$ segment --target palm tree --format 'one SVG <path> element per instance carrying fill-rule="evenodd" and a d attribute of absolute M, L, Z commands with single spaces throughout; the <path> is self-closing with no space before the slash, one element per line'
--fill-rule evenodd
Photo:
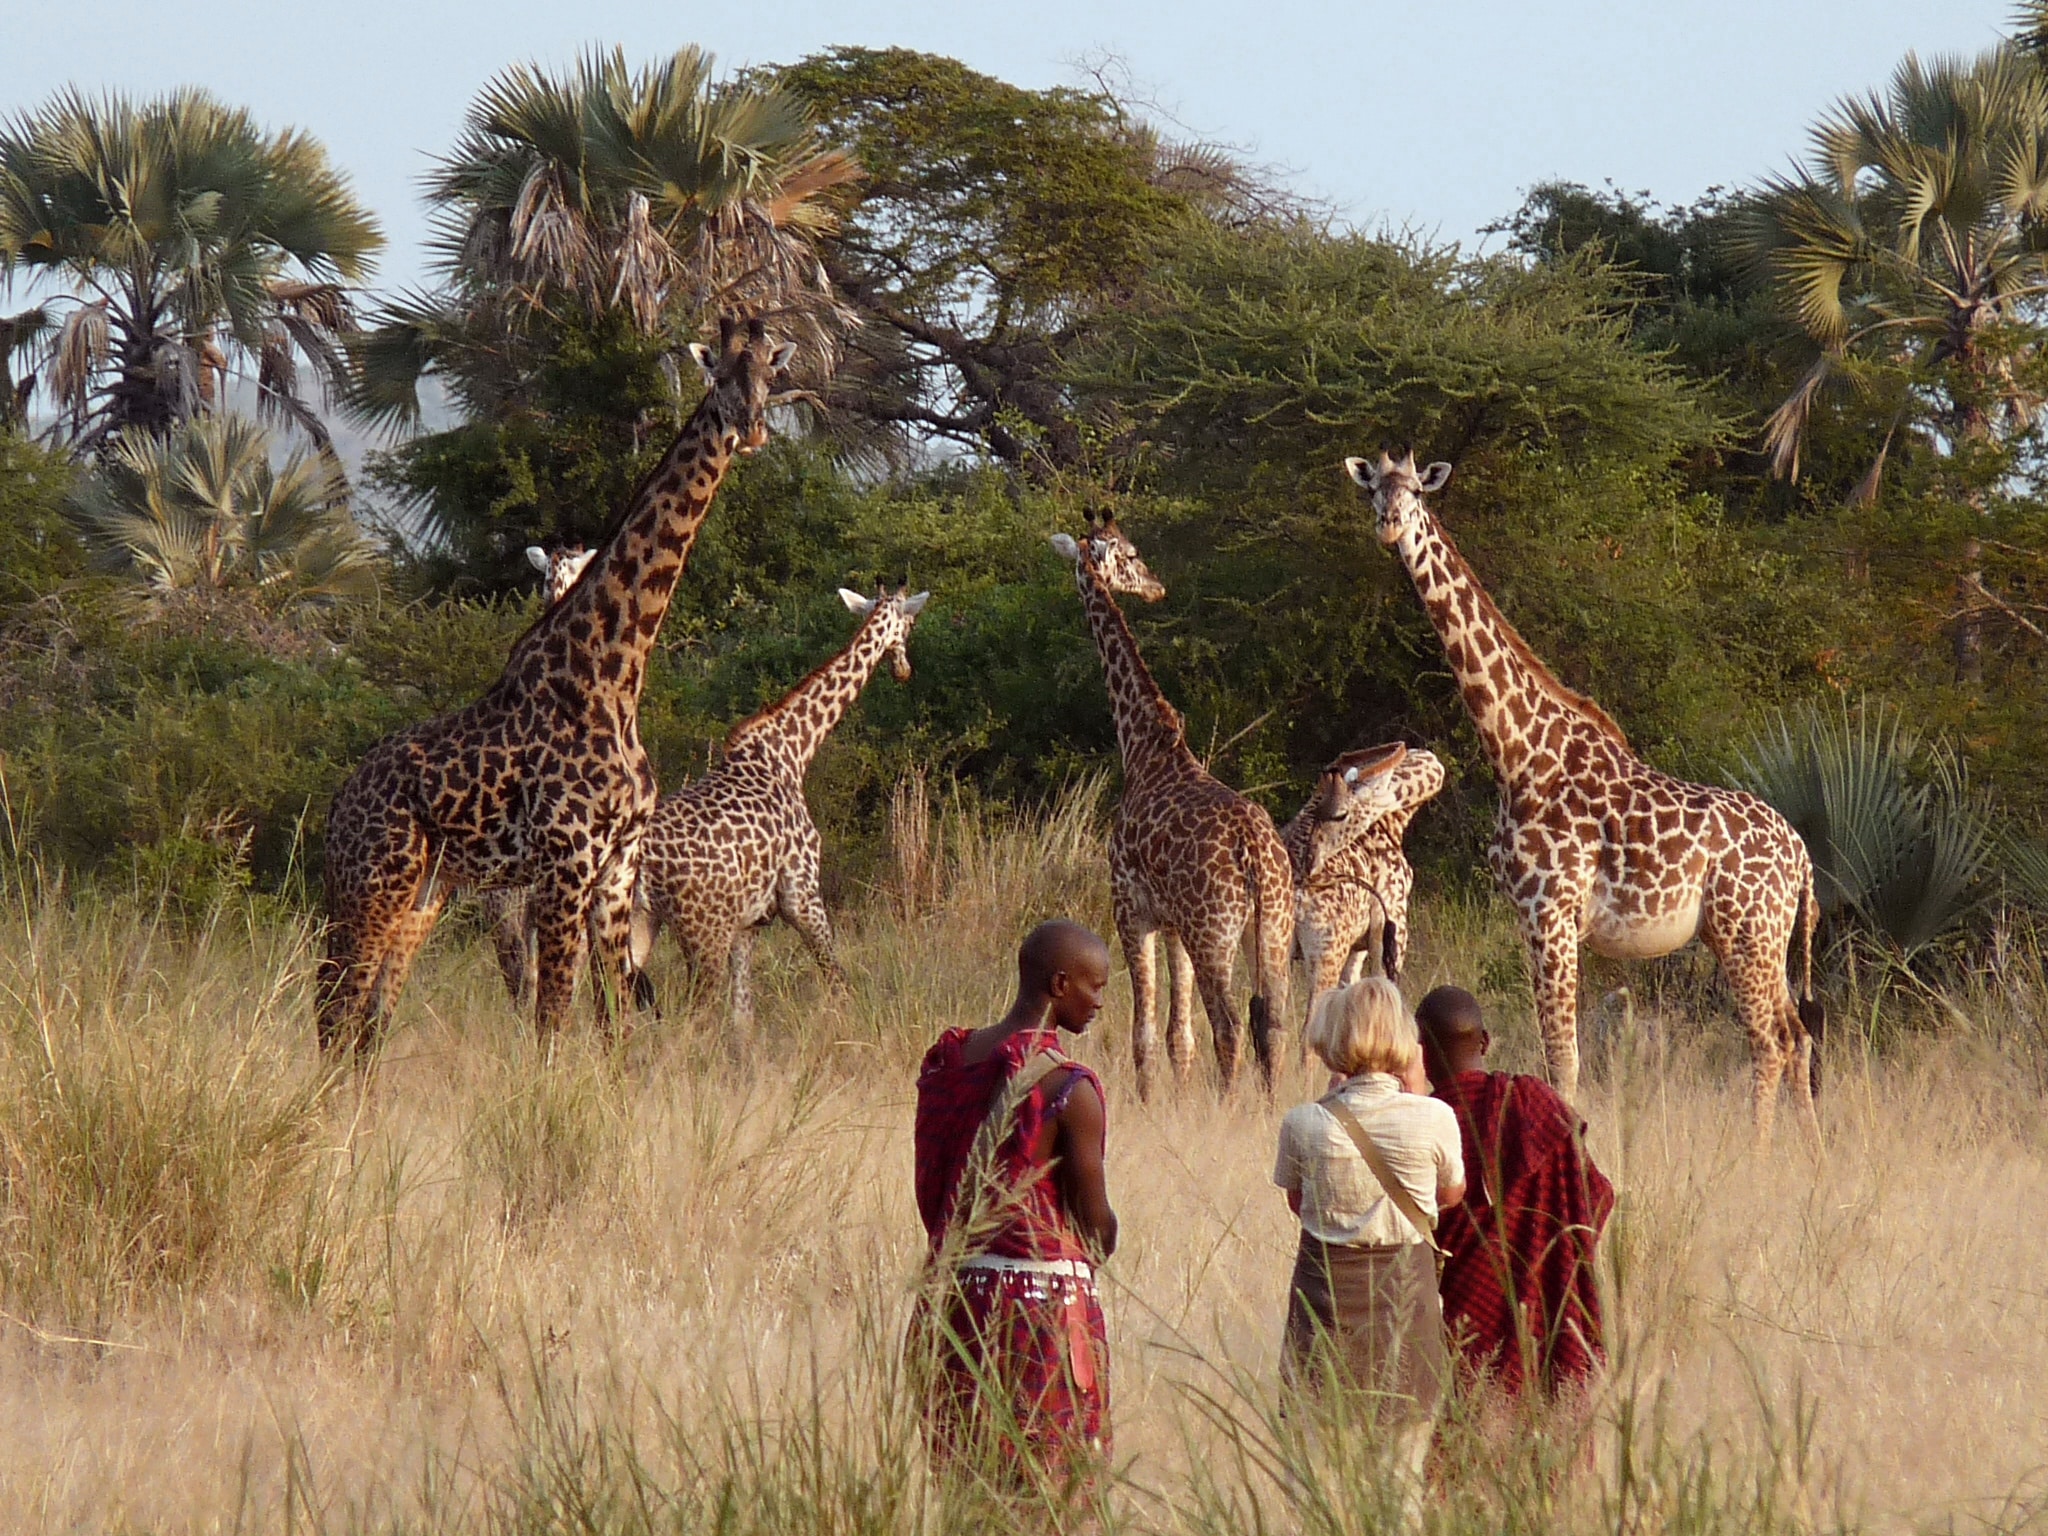
<path fill-rule="evenodd" d="M 74 523 L 105 566 L 137 578 L 155 597 L 212 596 L 235 592 L 294 603 L 320 603 L 375 595 L 376 553 L 349 513 L 347 480 L 331 451 L 294 451 L 280 466 L 272 464 L 272 438 L 260 424 L 238 416 L 215 412 L 184 423 L 165 437 L 133 432 L 114 441 L 102 463 L 73 490 L 67 506 Z"/>
<path fill-rule="evenodd" d="M 0 277 L 22 276 L 64 291 L 46 302 L 40 383 L 56 409 L 59 428 L 81 449 L 101 450 L 129 431 L 163 434 L 216 401 L 228 370 L 253 360 L 260 409 L 325 444 L 327 434 L 300 388 L 302 363 L 330 387 L 346 378 L 341 339 L 353 326 L 345 284 L 365 278 L 383 235 L 316 142 L 295 130 L 266 134 L 249 116 L 196 89 L 141 102 L 65 91 L 42 108 L 0 124 Z"/>
<path fill-rule="evenodd" d="M 1890 421 L 1882 446 L 1853 499 L 1874 499 L 1889 452 L 1902 433 L 1939 446 L 1958 494 L 1980 508 L 1997 449 L 2032 426 L 2041 399 L 2030 363 L 2041 354 L 2040 307 L 2048 285 L 2048 80 L 2023 52 L 2002 48 L 1971 60 L 1903 61 L 1885 93 L 1843 100 L 1813 130 L 1813 155 L 1801 172 L 1769 182 L 1754 206 L 1748 242 L 1819 351 L 1801 383 L 1767 421 L 1764 442 L 1777 474 L 1797 479 L 1816 402 L 1831 385 L 1846 384 L 1884 396 Z M 1990 605 L 1979 568 L 1981 548 L 1973 537 L 1964 546 L 1953 637 L 1959 681 L 1979 676 L 1983 611 Z"/>
<path fill-rule="evenodd" d="M 630 70 L 621 51 L 588 54 L 563 76 L 522 64 L 500 74 L 477 96 L 456 146 L 427 179 L 444 291 L 395 300 L 363 345 L 355 408 L 369 420 L 414 419 L 420 378 L 438 372 L 473 412 L 514 390 L 526 365 L 528 322 L 572 306 L 588 321 L 618 307 L 643 335 L 686 341 L 714 308 L 778 312 L 780 329 L 803 345 L 815 370 L 830 367 L 845 317 L 832 298 L 813 244 L 837 225 L 834 193 L 860 179 L 855 160 L 823 143 L 799 99 L 777 86 L 748 80 L 713 82 L 711 57 L 692 46 L 653 66 Z"/>

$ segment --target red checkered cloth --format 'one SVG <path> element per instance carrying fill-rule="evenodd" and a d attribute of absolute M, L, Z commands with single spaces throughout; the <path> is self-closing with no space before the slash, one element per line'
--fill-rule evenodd
<path fill-rule="evenodd" d="M 934 1276 L 912 1322 L 912 1341 L 931 1370 L 926 1410 L 935 1459 L 950 1459 L 975 1443 L 997 1455 L 996 1465 L 1021 1474 L 1023 1449 L 1058 1483 L 1085 1478 L 1109 1451 L 1108 1358 L 1105 1327 L 1087 1249 L 1074 1231 L 1051 1160 L 1031 1155 L 1047 1121 L 1059 1114 L 1076 1086 L 1085 1079 L 1102 1095 L 1100 1080 L 1087 1068 L 1071 1062 L 1056 1090 L 1041 1081 L 1020 1102 L 1013 1131 L 997 1149 L 995 1179 L 1009 1220 L 975 1249 L 982 1254 L 1034 1261 L 1078 1261 L 1082 1271 L 1071 1275 L 969 1268 Z M 981 1126 L 1011 1078 L 1039 1051 L 1059 1052 L 1051 1030 L 1012 1036 L 984 1063 L 962 1061 L 965 1029 L 946 1032 L 924 1058 L 917 1084 L 915 1185 L 919 1209 L 935 1256 L 945 1243 L 959 1181 Z"/>
<path fill-rule="evenodd" d="M 1441 1215 L 1437 1238 L 1451 1255 L 1440 1278 L 1445 1325 L 1468 1370 L 1490 1377 L 1511 1394 L 1521 1394 L 1533 1377 L 1548 1394 L 1595 1375 L 1605 1364 L 1599 1296 L 1593 1266 L 1595 1246 L 1614 1205 L 1614 1190 L 1583 1148 L 1584 1123 L 1568 1103 L 1543 1081 L 1527 1076 L 1475 1071 L 1458 1074 L 1435 1091 L 1458 1115 L 1469 1187 L 1465 1202 Z"/>

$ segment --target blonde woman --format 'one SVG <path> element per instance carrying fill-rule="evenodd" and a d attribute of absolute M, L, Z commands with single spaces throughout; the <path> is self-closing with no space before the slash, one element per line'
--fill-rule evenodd
<path fill-rule="evenodd" d="M 1392 981 L 1372 977 L 1323 995 L 1312 1014 L 1306 1042 L 1340 1080 L 1323 1099 L 1290 1110 L 1282 1124 L 1274 1178 L 1302 1226 L 1290 1294 L 1282 1371 L 1290 1386 L 1314 1389 L 1332 1371 L 1347 1385 L 1372 1394 L 1377 1422 L 1398 1436 L 1394 1454 L 1411 1480 L 1410 1502 L 1419 1499 L 1421 1465 L 1448 1366 L 1432 1233 L 1438 1212 L 1462 1201 L 1466 1184 L 1457 1119 L 1449 1106 L 1428 1096 L 1416 1026 Z"/>

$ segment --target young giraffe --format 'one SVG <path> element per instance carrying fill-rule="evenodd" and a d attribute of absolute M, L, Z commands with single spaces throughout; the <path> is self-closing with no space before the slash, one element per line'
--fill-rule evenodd
<path fill-rule="evenodd" d="M 482 891 L 477 902 L 490 928 L 497 961 L 515 1006 L 523 1007 L 533 993 L 537 969 L 537 947 L 525 889 L 506 887 Z M 551 553 L 539 546 L 528 546 L 523 553 L 542 577 L 544 610 L 559 603 L 573 587 L 596 554 L 578 545 Z"/>
<path fill-rule="evenodd" d="M 1294 872 L 1297 945 L 1309 978 L 1309 1003 L 1329 988 L 1354 982 L 1370 956 L 1388 979 L 1396 979 L 1407 951 L 1409 902 L 1414 873 L 1402 846 L 1406 828 L 1423 805 L 1439 793 L 1446 776 L 1441 762 L 1431 752 L 1405 749 L 1399 743 L 1343 754 L 1323 770 L 1314 796 L 1280 832 Z M 1379 815 L 1373 812 L 1383 793 L 1393 796 L 1392 808 Z"/>
<path fill-rule="evenodd" d="M 1158 602 L 1166 591 L 1106 512 L 1079 543 L 1063 533 L 1052 536 L 1055 549 L 1073 564 L 1083 607 L 1105 671 L 1124 769 L 1124 786 L 1108 843 L 1114 918 L 1132 981 L 1134 1059 L 1141 1096 L 1149 1096 L 1155 1036 L 1155 934 L 1165 931 L 1171 980 L 1167 1047 L 1176 1074 L 1183 1082 L 1192 1064 L 1192 1002 L 1198 989 L 1209 1019 L 1223 1087 L 1231 1087 L 1241 1055 L 1240 1024 L 1230 993 L 1237 952 L 1249 926 L 1253 949 L 1253 992 L 1249 1012 L 1253 1047 L 1265 1083 L 1272 1086 L 1272 1026 L 1286 1011 L 1293 924 L 1291 871 L 1268 812 L 1215 780 L 1186 746 L 1181 719 L 1153 680 L 1115 599 L 1116 592 Z"/>
<path fill-rule="evenodd" d="M 633 939 L 633 962 L 640 969 L 662 927 L 669 927 L 698 965 L 729 976 L 731 1027 L 745 1031 L 752 1023 L 750 977 L 753 930 L 779 915 L 795 928 L 834 984 L 844 981 L 819 887 L 820 838 L 805 801 L 803 784 L 811 760 L 885 657 L 899 682 L 912 676 L 906 641 L 930 594 L 885 593 L 873 599 L 842 588 L 839 597 L 863 622 L 847 648 L 812 673 L 780 702 L 732 728 L 718 769 L 660 801 L 642 843 Z"/>
<path fill-rule="evenodd" d="M 413 960 L 451 893 L 464 887 L 529 886 L 538 950 L 535 1010 L 537 1030 L 548 1037 L 565 1021 L 580 963 L 589 949 L 599 1018 L 608 1022 L 627 975 L 632 889 L 638 843 L 657 798 L 654 774 L 638 735 L 637 712 L 649 654 L 699 528 L 733 457 L 764 445 L 771 392 L 793 349 L 770 340 L 758 318 L 741 325 L 726 319 L 716 353 L 698 343 L 692 350 L 707 377 L 707 392 L 670 449 L 637 489 L 613 535 L 575 586 L 515 644 L 499 681 L 475 704 L 384 737 L 339 790 L 330 809 L 325 866 L 326 950 L 318 976 L 318 1034 L 323 1047 L 368 1047 L 395 1003 Z"/>
<path fill-rule="evenodd" d="M 1575 1094 L 1578 1069 L 1576 1018 L 1579 944 L 1614 958 L 1653 958 L 1700 937 L 1715 954 L 1735 998 L 1752 1047 L 1754 1115 L 1759 1143 L 1769 1142 L 1777 1089 L 1787 1070 L 1801 1124 L 1818 1147 L 1819 1131 L 1811 1089 L 1812 1054 L 1825 1020 L 1811 993 L 1811 946 L 1818 913 L 1807 849 L 1785 819 L 1753 794 L 1679 781 L 1636 759 L 1621 731 L 1595 703 L 1560 684 L 1502 615 L 1421 498 L 1449 481 L 1451 466 L 1439 462 L 1418 473 L 1411 452 L 1397 462 L 1382 452 L 1377 463 L 1347 458 L 1346 469 L 1373 496 L 1378 539 L 1397 549 L 1440 638 L 1501 789 L 1489 863 L 1516 909 L 1533 961 L 1536 1000 L 1551 1080 L 1567 1098 Z M 1796 1005 L 1788 985 L 1789 946 L 1796 935 L 1803 941 L 1802 999 Z"/>

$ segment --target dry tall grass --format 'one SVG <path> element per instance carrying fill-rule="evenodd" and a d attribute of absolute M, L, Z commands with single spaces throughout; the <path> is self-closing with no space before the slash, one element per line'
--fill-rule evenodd
<path fill-rule="evenodd" d="M 852 991 L 832 997 L 786 934 L 762 946 L 758 1035 L 721 1039 L 715 1005 L 667 1020 L 608 1056 L 580 1037 L 544 1060 L 511 1015 L 486 950 L 444 940 L 425 959 L 375 1072 L 326 1074 L 311 1048 L 307 935 L 287 924 L 229 918 L 175 939 L 144 911 L 67 905 L 16 870 L 0 922 L 0 1427 L 0 1521 L 22 1530 L 941 1531 L 992 1520 L 929 1495 L 894 1355 L 921 1246 L 910 1191 L 908 1126 L 915 1059 L 941 1026 L 991 1019 L 1006 1000 L 1011 946 L 1029 921 L 1056 911 L 1107 924 L 1095 796 L 1089 791 L 1024 827 L 945 812 L 918 859 L 931 900 L 889 891 L 841 923 Z M 1901 1020 L 1885 1010 L 1840 1025 L 1827 1088 L 1828 1162 L 1750 1153 L 1739 1040 L 1693 964 L 1633 971 L 1635 1027 L 1610 1031 L 1604 1076 L 1586 1094 L 1596 1153 L 1624 1191 L 1608 1254 L 1617 1360 L 1584 1472 L 1557 1440 L 1454 1423 L 1445 1434 L 1441 1529 L 1768 1532 L 1826 1527 L 2036 1529 L 2048 1518 L 2048 1282 L 2042 1279 L 2048 1164 L 2040 1111 L 2048 997 L 2037 956 L 2018 955 L 1943 1028 L 1857 1049 Z M 1112 1098 L 1111 1178 L 1126 1245 L 1107 1270 L 1120 1476 L 1103 1519 L 1111 1529 L 1369 1531 L 1380 1517 L 1369 1455 L 1274 1418 L 1270 1401 L 1292 1229 L 1267 1174 L 1281 1102 L 1219 1105 L 1206 1082 L 1141 1107 L 1130 1090 L 1121 998 L 1085 1052 L 1104 1070 Z M 1411 985 L 1514 977 L 1514 947 L 1497 910 L 1444 900 L 1422 912 Z M 1513 1065 L 1536 1059 L 1526 1017 L 1505 1001 L 1496 1016 Z"/>

